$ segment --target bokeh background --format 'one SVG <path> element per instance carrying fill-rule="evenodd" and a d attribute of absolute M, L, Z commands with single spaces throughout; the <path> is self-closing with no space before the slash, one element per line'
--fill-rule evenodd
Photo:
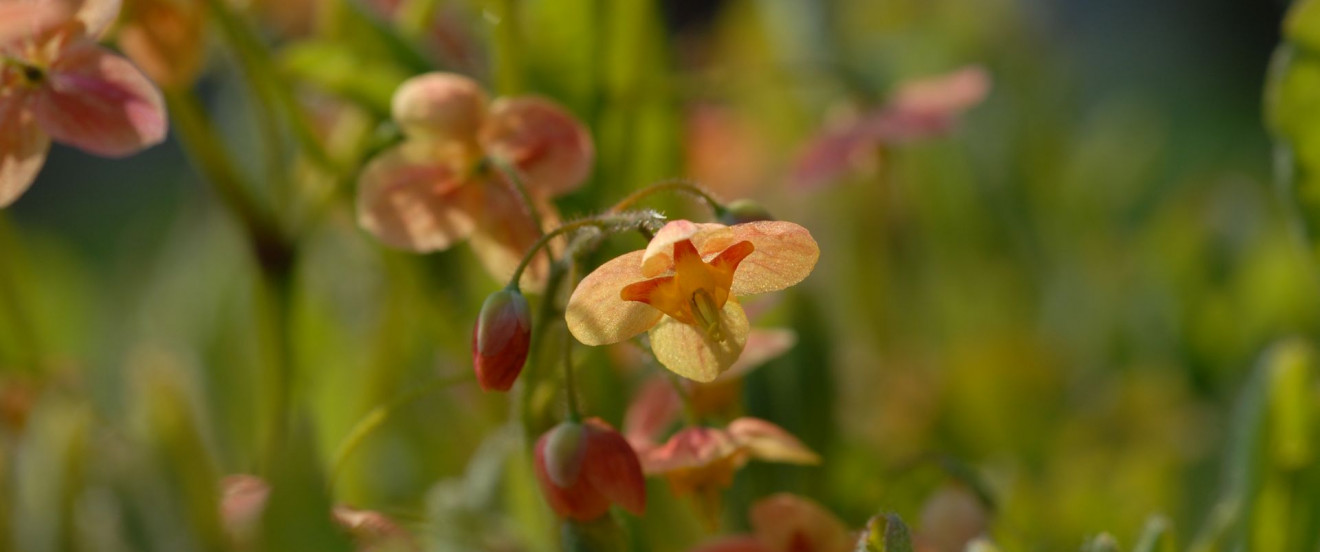
<path fill-rule="evenodd" d="M 645 184 L 680 175 L 696 179 L 722 198 L 754 197 L 779 218 L 808 226 L 822 247 L 821 261 L 808 281 L 767 303 L 760 325 L 794 328 L 799 345 L 747 376 L 744 412 L 782 424 L 826 458 L 820 467 L 751 466 L 739 475 L 726 503 L 726 529 L 745 528 L 747 504 L 773 491 L 792 491 L 815 498 L 855 528 L 877 511 L 895 511 L 919 528 L 929 496 L 955 480 L 981 488 L 994 503 L 989 532 L 1005 550 L 1068 550 L 1103 530 L 1130 545 L 1153 513 L 1167 516 L 1181 545 L 1213 532 L 1221 498 L 1234 487 L 1232 422 L 1271 346 L 1299 349 L 1320 323 L 1314 263 L 1273 182 L 1271 142 L 1261 118 L 1264 83 L 1286 5 L 1278 1 L 797 0 L 660 1 L 526 0 L 515 2 L 524 88 L 563 102 L 592 128 L 599 155 L 592 181 L 559 204 L 568 216 L 596 211 Z M 3 423 L 0 534 L 22 550 L 213 550 L 216 485 L 223 475 L 261 470 L 272 338 L 258 269 L 238 225 L 174 140 L 128 160 L 105 160 L 57 146 L 33 189 L 0 216 L 0 412 Z M 308 197 L 328 197 L 323 212 L 269 194 L 299 238 L 290 313 L 293 402 L 297 419 L 283 473 L 305 484 L 308 510 L 336 502 L 384 512 L 437 549 L 554 550 L 542 534 L 551 523 L 510 428 L 511 398 L 460 384 L 430 394 L 394 412 L 336 472 L 329 469 L 338 443 L 372 409 L 434 379 L 470 371 L 471 324 L 485 295 L 499 287 L 465 247 L 426 256 L 388 251 L 355 226 L 351 201 L 352 172 L 321 176 L 292 154 L 285 161 Z M 256 15 L 288 80 L 343 133 L 378 133 L 391 83 L 417 71 L 355 35 L 361 25 L 326 5 L 349 4 L 374 21 L 390 21 L 358 3 L 309 2 L 294 31 Z M 941 136 L 890 145 L 826 186 L 794 183 L 794 159 L 830 122 L 881 104 L 898 83 L 975 64 L 985 67 L 994 82 L 989 96 Z M 429 64 L 473 75 L 495 86 L 492 8 L 481 1 L 440 1 L 435 33 L 413 36 Z M 249 95 L 224 44 L 212 37 L 198 90 L 243 170 L 260 175 L 264 156 Z M 643 375 L 608 350 L 579 350 L 586 409 L 617 424 Z M 650 516 L 626 523 L 638 550 L 683 550 L 704 536 L 686 504 L 653 480 Z M 364 84 L 343 84 L 311 65 L 349 54 Z M 332 531 L 310 514 L 287 519 L 295 536 Z M 675 215 L 704 217 L 701 207 L 679 200 L 654 204 Z M 367 140 L 347 141 L 344 159 L 362 159 Z M 1317 512 L 1284 501 L 1283 511 L 1311 520 Z M 642 243 L 621 237 L 597 259 Z"/>

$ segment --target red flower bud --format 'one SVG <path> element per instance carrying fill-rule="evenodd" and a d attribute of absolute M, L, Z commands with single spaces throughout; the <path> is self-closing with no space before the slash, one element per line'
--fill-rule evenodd
<path fill-rule="evenodd" d="M 520 373 L 527 358 L 531 335 L 530 309 L 526 300 L 517 290 L 507 288 L 492 294 L 485 300 L 473 332 L 472 345 L 474 367 L 479 384 L 485 390 L 509 391 Z"/>
<path fill-rule="evenodd" d="M 584 521 L 596 519 L 606 514 L 611 504 L 616 504 L 637 515 L 643 515 L 645 508 L 645 483 L 638 457 L 624 437 L 598 418 L 592 418 L 581 424 L 566 421 L 540 437 L 535 446 L 535 471 L 544 495 L 551 506 L 559 516 Z"/>

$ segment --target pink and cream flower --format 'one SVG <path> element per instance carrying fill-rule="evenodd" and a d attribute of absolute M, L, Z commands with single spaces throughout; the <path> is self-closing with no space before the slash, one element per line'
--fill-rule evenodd
<path fill-rule="evenodd" d="M 820 463 L 820 457 L 787 431 L 772 423 L 756 418 L 744 417 L 733 420 L 726 428 L 694 426 L 679 431 L 662 445 L 639 451 L 642 468 L 647 475 L 663 475 L 668 479 L 675 494 L 681 495 L 713 488 L 722 488 L 731 486 L 734 474 L 751 460 L 804 465 L 814 465 Z"/>
<path fill-rule="evenodd" d="M 83 2 L 51 0 L 0 0 L 0 208 L 11 204 L 32 184 L 44 163 L 52 140 L 101 156 L 122 158 L 163 141 L 168 127 L 162 94 L 145 75 L 128 60 L 97 44 L 96 40 L 115 18 L 120 8 L 118 0 L 87 0 Z"/>
<path fill-rule="evenodd" d="M 819 247 L 806 229 L 790 222 L 764 221 L 729 226 L 680 220 L 670 222 L 657 232 L 644 251 L 634 251 L 606 262 L 584 278 L 571 295 L 566 311 L 567 327 L 579 341 L 590 346 L 616 343 L 648 331 L 651 349 L 661 364 L 682 377 L 701 382 L 711 382 L 735 363 L 745 347 L 749 331 L 747 317 L 735 297 L 777 291 L 796 284 L 810 274 L 819 257 Z"/>
<path fill-rule="evenodd" d="M 405 133 L 406 141 L 371 160 L 360 176 L 357 201 L 358 223 L 389 246 L 416 252 L 442 251 L 467 238 L 481 262 L 495 276 L 511 275 L 525 251 L 543 234 L 536 215 L 549 227 L 558 216 L 549 199 L 573 190 L 588 177 L 595 152 L 587 129 L 563 108 L 546 99 L 528 96 L 497 99 L 491 103 L 477 82 L 453 73 L 429 73 L 405 81 L 395 93 L 392 104 L 393 118 Z M 506 165 L 519 174 L 538 213 L 531 213 L 516 187 L 493 163 Z M 534 287 L 548 272 L 548 257 L 541 253 L 525 274 L 525 282 Z"/>

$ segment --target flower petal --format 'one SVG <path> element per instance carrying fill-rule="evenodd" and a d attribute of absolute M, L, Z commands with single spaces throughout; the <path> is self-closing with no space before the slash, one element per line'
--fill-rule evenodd
<path fill-rule="evenodd" d="M 587 447 L 581 476 L 599 492 L 613 502 L 639 517 L 644 514 L 646 503 L 645 480 L 637 454 L 623 437 L 598 418 L 585 421 Z"/>
<path fill-rule="evenodd" d="M 674 264 L 673 253 L 673 245 L 684 240 L 690 240 L 702 256 L 718 253 L 733 243 L 730 232 L 726 226 L 714 223 L 695 223 L 685 220 L 675 220 L 667 223 L 658 231 L 648 244 L 642 263 L 642 274 L 648 278 L 658 276 L 672 269 Z"/>
<path fill-rule="evenodd" d="M 433 72 L 410 78 L 399 86 L 392 99 L 392 116 L 407 135 L 461 140 L 466 141 L 474 140 L 481 125 L 487 109 L 487 97 L 480 85 L 470 78 L 453 73 Z"/>
<path fill-rule="evenodd" d="M 721 340 L 714 339 L 709 334 L 694 326 L 680 322 L 666 315 L 649 332 L 652 350 L 661 364 L 678 375 L 699 382 L 711 382 L 735 362 L 744 348 L 749 328 L 744 311 L 736 301 L 731 298 L 724 305 L 721 316 L 721 330 L 725 338 Z"/>
<path fill-rule="evenodd" d="M 731 226 L 733 242 L 751 241 L 756 249 L 741 262 L 735 272 L 731 290 L 734 295 L 750 295 L 784 289 L 805 279 L 814 268 L 819 257 L 819 247 L 806 228 L 793 223 L 780 221 L 760 221 Z"/>
<path fill-rule="evenodd" d="M 643 251 L 634 251 L 611 260 L 599 266 L 579 283 L 569 299 L 565 315 L 569 331 L 583 344 L 596 346 L 619 342 L 640 334 L 655 325 L 662 315 L 657 309 L 639 302 L 624 301 L 619 295 L 623 287 L 644 279 L 640 271 Z"/>
<path fill-rule="evenodd" d="M 138 0 L 131 11 L 131 17 L 123 23 L 117 32 L 117 41 L 120 47 L 154 82 L 167 87 L 178 87 L 190 85 L 201 70 L 204 59 L 205 20 L 201 5 L 173 0 Z"/>
<path fill-rule="evenodd" d="M 31 112 L 25 108 L 27 100 L 23 94 L 0 95 L 0 209 L 15 201 L 32 183 L 44 164 L 50 143 L 48 136 L 38 126 Z"/>
<path fill-rule="evenodd" d="M 480 205 L 477 209 L 477 229 L 470 238 L 473 251 L 490 274 L 498 279 L 506 279 L 510 277 L 527 251 L 540 239 L 542 233 L 519 194 L 498 175 L 493 175 L 491 179 L 479 185 Z M 530 291 L 537 292 L 543 288 L 550 269 L 550 256 L 542 249 L 524 272 L 520 283 Z M 536 207 L 543 223 L 549 226 L 557 226 L 558 212 L 548 201 L 538 201 L 534 198 L 537 203 Z"/>
<path fill-rule="evenodd" d="M 367 165 L 359 179 L 357 201 L 357 216 L 360 225 L 389 246 L 419 252 L 445 250 L 471 233 L 476 224 L 474 214 L 478 198 L 475 193 L 476 184 L 465 182 L 463 169 L 458 160 L 437 151 L 434 144 L 409 141 L 378 156 Z"/>
<path fill-rule="evenodd" d="M 128 60 L 89 41 L 79 41 L 69 45 L 50 67 L 45 84 L 40 88 L 35 105 L 36 117 L 43 128 L 54 140 L 74 146 L 94 154 L 110 157 L 126 156 L 161 142 L 166 137 L 167 121 L 163 98 L 159 90 Z"/>
<path fill-rule="evenodd" d="M 534 446 L 534 466 L 535 474 L 544 496 L 551 507 L 559 516 L 583 520 L 595 519 L 608 512 L 610 501 L 581 477 L 568 487 L 560 487 L 553 482 L 547 470 L 546 459 L 547 435 L 542 435 Z"/>
<path fill-rule="evenodd" d="M 871 152 L 878 144 L 877 139 L 859 122 L 853 122 L 846 126 L 825 131 L 808 143 L 799 154 L 793 170 L 793 180 L 799 188 L 811 190 L 819 188 L 836 180 L 846 172 L 861 164 L 864 156 Z"/>
<path fill-rule="evenodd" d="M 678 418 L 682 408 L 681 399 L 669 381 L 663 377 L 653 377 L 644 383 L 627 409 L 624 420 L 624 434 L 635 449 L 646 449 L 654 446 L 656 438 Z"/>
<path fill-rule="evenodd" d="M 119 15 L 121 7 L 121 0 L 81 0 L 75 16 L 78 21 L 83 25 L 85 34 L 90 37 L 95 38 L 101 37 Z M 62 3 L 69 0 L 43 0 L 47 2 Z"/>
<path fill-rule="evenodd" d="M 37 2 L 18 2 L 14 1 L 6 2 L 0 1 L 0 44 L 25 36 L 34 36 L 45 30 L 55 26 L 66 20 L 70 12 L 70 7 L 64 2 L 53 1 Z"/>
<path fill-rule="evenodd" d="M 751 508 L 750 521 L 757 537 L 772 550 L 844 551 L 850 549 L 850 534 L 845 525 L 834 515 L 813 501 L 787 493 L 779 493 L 756 502 Z"/>
<path fill-rule="evenodd" d="M 644 473 L 652 475 L 710 466 L 739 454 L 739 446 L 726 431 L 715 428 L 695 426 L 686 428 L 673 435 L 665 444 L 645 452 L 641 458 Z"/>
<path fill-rule="evenodd" d="M 574 116 L 555 103 L 539 97 L 500 98 L 492 105 L 489 116 L 480 133 L 480 141 L 489 154 L 513 165 L 522 172 L 531 191 L 541 196 L 557 196 L 571 191 L 580 185 L 589 174 L 594 157 L 594 148 L 589 132 Z"/>
<path fill-rule="evenodd" d="M 805 446 L 795 437 L 775 424 L 756 418 L 745 417 L 736 419 L 729 424 L 727 430 L 736 443 L 749 453 L 755 459 L 772 462 L 813 465 L 820 463 L 820 457 Z"/>

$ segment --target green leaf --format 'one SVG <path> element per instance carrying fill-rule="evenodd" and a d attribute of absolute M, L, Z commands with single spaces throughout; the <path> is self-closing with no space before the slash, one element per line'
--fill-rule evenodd
<path fill-rule="evenodd" d="M 913 549 L 909 530 L 897 514 L 890 513 L 872 517 L 868 522 L 862 535 L 857 544 L 856 552 L 912 552 Z"/>

